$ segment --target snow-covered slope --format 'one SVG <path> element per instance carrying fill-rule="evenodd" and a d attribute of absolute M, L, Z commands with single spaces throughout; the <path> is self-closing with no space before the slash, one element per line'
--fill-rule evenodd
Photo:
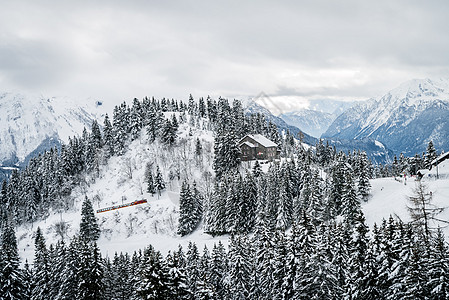
<path fill-rule="evenodd" d="M 304 110 L 295 111 L 282 114 L 279 117 L 283 119 L 287 124 L 301 128 L 306 133 L 316 137 L 320 137 L 328 128 L 330 124 L 334 121 L 337 116 L 333 115 L 334 114 L 319 111 L 306 109 L 302 109 Z"/>
<path fill-rule="evenodd" d="M 407 197 L 415 195 L 413 191 L 417 184 L 416 177 L 407 177 L 405 178 L 386 178 L 376 179 L 371 181 L 372 187 L 372 197 L 367 203 L 363 204 L 363 208 L 368 225 L 372 226 L 375 223 L 379 224 L 383 218 L 388 219 L 389 215 L 396 216 L 406 222 L 411 220 L 407 208 L 410 204 Z M 449 206 L 449 159 L 439 165 L 438 172 L 438 180 L 436 174 L 436 168 L 434 168 L 422 178 L 422 182 L 427 188 L 427 192 L 432 192 L 432 203 L 439 207 L 446 208 L 437 218 L 444 220 L 449 221 L 449 211 L 447 208 Z M 440 227 L 444 228 L 445 234 L 449 235 L 449 227 L 443 223 L 438 224 L 432 224 L 434 228 Z"/>
<path fill-rule="evenodd" d="M 428 143 L 431 139 L 437 149 L 449 151 L 449 80 L 445 79 L 435 80 L 426 79 L 422 80 L 415 79 L 407 82 L 378 99 L 373 99 L 355 106 L 342 114 L 333 122 L 322 137 L 349 139 L 371 138 L 380 141 L 397 153 L 402 152 L 407 155 L 424 152 Z"/>
<path fill-rule="evenodd" d="M 103 254 L 111 256 L 117 251 L 126 251 L 131 252 L 152 244 L 158 249 L 165 252 L 176 247 L 179 243 L 187 246 L 188 241 L 192 239 L 201 241 L 201 244 L 212 245 L 219 240 L 227 241 L 227 237 L 213 238 L 199 230 L 189 236 L 183 238 L 176 235 L 178 221 L 179 191 L 183 180 L 187 179 L 190 183 L 196 181 L 198 189 L 204 194 L 210 192 L 213 184 L 211 180 L 212 169 L 213 137 L 211 131 L 201 130 L 184 122 L 179 127 L 177 144 L 172 150 L 168 151 L 157 141 L 150 144 L 144 130 L 141 137 L 130 144 L 128 150 L 123 156 L 111 158 L 107 165 L 101 166 L 99 178 L 92 182 L 93 178 L 85 178 L 88 183 L 77 187 L 71 194 L 75 205 L 71 211 L 61 213 L 56 211 L 51 212 L 46 219 L 32 224 L 20 226 L 17 231 L 17 235 L 19 243 L 19 254 L 31 262 L 34 254 L 33 234 L 39 225 L 47 240 L 47 244 L 54 243 L 60 239 L 56 229 L 56 224 L 62 221 L 69 225 L 69 229 L 66 235 L 66 241 L 79 230 L 82 203 L 86 196 L 91 199 L 95 210 L 147 198 L 148 203 L 96 214 L 102 233 L 98 243 Z M 167 186 L 160 196 L 147 193 L 144 173 L 148 163 L 152 165 L 153 173 L 159 165 Z M 196 157 L 194 153 L 197 137 L 201 141 L 203 152 L 201 158 Z M 170 173 L 175 174 L 179 172 L 180 179 L 175 176 L 173 180 L 169 180 Z M 166 117 L 170 119 L 171 113 L 166 113 Z M 201 129 L 203 124 L 196 124 Z"/>
<path fill-rule="evenodd" d="M 49 98 L 42 96 L 29 95 L 14 93 L 0 93 L 0 165 L 11 165 L 24 162 L 33 151 L 47 149 L 60 143 L 60 141 L 67 141 L 69 137 L 82 132 L 83 127 L 90 128 L 93 119 L 100 118 L 102 108 L 93 100 L 84 104 L 71 99 L 59 97 L 57 98 L 53 97 Z"/>

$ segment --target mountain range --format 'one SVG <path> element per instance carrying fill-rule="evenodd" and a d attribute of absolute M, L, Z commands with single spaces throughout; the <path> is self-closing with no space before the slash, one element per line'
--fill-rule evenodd
<path fill-rule="evenodd" d="M 343 139 L 329 138 L 324 141 L 335 148 L 338 151 L 342 151 L 346 153 L 355 149 L 366 152 L 368 156 L 373 163 L 384 163 L 391 162 L 394 156 L 393 152 L 380 142 L 370 138 L 356 139 Z M 268 110 L 254 101 L 244 101 L 245 113 L 249 114 L 260 113 L 264 115 L 268 120 L 275 124 L 280 130 L 285 132 L 288 130 L 297 138 L 299 132 L 303 132 L 303 142 L 313 146 L 318 143 L 319 139 L 312 136 L 295 126 L 289 124 L 280 117 L 274 115 Z M 323 113 L 320 112 L 318 115 Z"/>
<path fill-rule="evenodd" d="M 30 158 L 38 153 L 55 146 L 58 146 L 63 141 L 67 142 L 68 138 L 76 134 L 81 134 L 84 127 L 89 129 L 94 119 L 99 119 L 102 114 L 102 107 L 101 102 L 96 101 L 92 101 L 80 104 L 80 101 L 63 97 L 46 97 L 38 95 L 29 95 L 21 93 L 8 93 L 0 93 L 0 167 L 3 167 L 0 173 L 6 173 L 13 167 L 25 165 Z"/>
<path fill-rule="evenodd" d="M 276 116 L 257 102 L 250 100 L 243 102 L 247 114 L 261 113 L 283 131 L 290 131 L 295 137 L 300 132 L 304 133 L 304 142 L 310 145 L 316 145 L 320 136 L 337 149 L 346 152 L 354 148 L 366 151 L 373 162 L 389 162 L 394 154 L 412 155 L 424 152 L 429 141 L 432 140 L 438 151 L 449 151 L 449 81 L 445 79 L 434 80 L 426 79 L 416 79 L 404 83 L 381 97 L 357 103 L 334 101 L 326 106 L 325 100 L 311 102 L 309 108 Z M 30 95 L 9 92 L 0 94 L 0 178 L 10 172 L 11 168 L 25 165 L 30 158 L 38 153 L 67 141 L 69 137 L 81 133 L 84 127 L 90 127 L 94 119 L 101 121 L 105 111 L 101 102 L 92 100 L 80 101 L 64 97 L 45 97 L 41 95 Z"/>
<path fill-rule="evenodd" d="M 404 83 L 381 97 L 363 102 L 347 110 L 337 117 L 321 137 L 335 139 L 360 139 L 369 138 L 381 142 L 397 154 L 402 153 L 409 156 L 419 153 L 425 152 L 428 143 L 431 139 L 437 150 L 449 150 L 449 80 L 445 79 L 434 80 L 426 79 L 415 79 Z"/>
<path fill-rule="evenodd" d="M 325 132 L 336 118 L 343 112 L 357 103 L 358 102 L 352 101 L 322 100 L 310 100 L 307 108 L 284 113 L 278 116 L 288 124 L 299 128 L 306 133 L 318 138 Z"/>

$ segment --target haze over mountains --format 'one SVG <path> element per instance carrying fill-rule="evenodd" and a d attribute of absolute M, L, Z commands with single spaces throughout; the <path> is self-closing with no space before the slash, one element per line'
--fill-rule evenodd
<path fill-rule="evenodd" d="M 329 127 L 336 118 L 343 112 L 357 103 L 352 101 L 348 102 L 332 100 L 314 100 L 309 102 L 308 107 L 303 109 L 284 113 L 278 116 L 290 125 L 298 127 L 306 133 L 319 138 Z"/>

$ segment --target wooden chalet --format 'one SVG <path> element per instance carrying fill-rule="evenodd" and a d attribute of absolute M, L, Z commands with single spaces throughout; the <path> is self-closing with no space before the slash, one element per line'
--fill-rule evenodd
<path fill-rule="evenodd" d="M 241 151 L 241 161 L 258 160 L 267 160 L 271 161 L 275 159 L 279 159 L 280 152 L 278 149 L 278 145 L 272 141 L 268 139 L 262 135 L 258 134 L 252 135 L 247 135 L 241 139 L 238 143 L 239 147 Z"/>

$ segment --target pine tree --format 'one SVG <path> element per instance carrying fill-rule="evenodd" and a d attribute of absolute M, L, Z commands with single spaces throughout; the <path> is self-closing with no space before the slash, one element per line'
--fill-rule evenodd
<path fill-rule="evenodd" d="M 437 158 L 436 150 L 435 148 L 432 140 L 430 140 L 427 147 L 425 156 L 424 161 L 424 167 L 430 169 L 432 161 Z"/>
<path fill-rule="evenodd" d="M 174 122 L 167 119 L 165 121 L 161 130 L 161 140 L 164 144 L 169 146 L 173 145 L 176 139 L 177 123 Z"/>
<path fill-rule="evenodd" d="M 231 236 L 230 244 L 229 257 L 229 278 L 228 287 L 230 292 L 235 299 L 247 299 L 250 291 L 249 280 L 252 272 L 251 268 L 251 264 L 249 248 L 244 238 L 240 236 Z"/>
<path fill-rule="evenodd" d="M 86 196 L 82 206 L 81 215 L 80 231 L 80 235 L 81 239 L 91 242 L 98 240 L 100 236 L 101 231 L 98 225 L 96 216 L 95 216 L 91 201 Z"/>
<path fill-rule="evenodd" d="M 25 263 L 22 271 L 22 275 L 23 291 L 23 299 L 27 300 L 31 299 L 32 295 L 33 283 L 32 285 L 33 280 L 33 276 L 31 267 L 29 265 L 27 260 L 25 260 Z"/>
<path fill-rule="evenodd" d="M 346 175 L 346 179 L 342 199 L 342 213 L 346 221 L 351 224 L 355 224 L 355 220 L 361 210 L 361 206 L 360 201 L 357 196 L 354 182 L 351 173 L 347 172 Z"/>
<path fill-rule="evenodd" d="M 198 249 L 195 243 L 190 241 L 188 245 L 188 248 L 186 256 L 186 278 L 187 288 L 191 295 L 196 295 L 198 287 L 197 284 L 199 282 L 200 274 L 200 270 L 199 266 L 200 258 L 199 254 Z"/>
<path fill-rule="evenodd" d="M 39 227 L 38 228 L 35 235 L 35 256 L 33 264 L 33 283 L 34 287 L 32 293 L 32 299 L 49 299 L 51 296 L 51 289 L 52 285 L 51 276 L 51 263 L 49 253 L 47 247 L 46 249 L 45 240 Z"/>
<path fill-rule="evenodd" d="M 136 98 L 134 98 L 131 111 L 130 110 L 130 114 L 129 118 L 130 120 L 129 128 L 130 126 L 131 140 L 135 140 L 139 137 L 143 124 L 142 116 L 143 112 L 142 111 L 142 107 L 140 101 Z"/>
<path fill-rule="evenodd" d="M 211 282 L 211 259 L 209 251 L 206 244 L 203 251 L 203 254 L 200 259 L 199 263 L 200 275 L 199 280 L 197 283 L 197 290 L 195 295 L 195 299 L 200 299 L 205 300 L 214 299 L 214 288 Z"/>
<path fill-rule="evenodd" d="M 217 299 L 223 299 L 226 293 L 224 282 L 227 268 L 226 251 L 220 240 L 217 246 L 215 243 L 211 254 L 210 281 L 212 285 L 213 293 L 213 297 Z"/>
<path fill-rule="evenodd" d="M 199 219 L 198 218 L 198 211 L 199 207 L 188 183 L 185 180 L 182 184 L 180 195 L 180 212 L 178 228 L 177 233 L 182 236 L 189 234 L 194 231 L 198 223 Z"/>
<path fill-rule="evenodd" d="M 156 193 L 156 190 L 153 177 L 152 170 L 152 165 L 151 163 L 147 163 L 145 171 L 145 181 L 147 184 L 147 192 L 153 195 Z"/>
<path fill-rule="evenodd" d="M 433 240 L 432 252 L 430 256 L 429 267 L 429 274 L 428 289 L 431 295 L 431 299 L 449 299 L 449 258 L 448 247 L 444 239 L 443 231 L 439 228 L 436 236 Z"/>
<path fill-rule="evenodd" d="M 185 263 L 185 256 L 181 246 L 179 246 L 178 251 L 174 251 L 172 255 L 170 251 L 166 258 L 169 280 L 169 292 L 171 296 L 175 299 L 187 299 L 189 295 L 189 292 L 187 288 Z"/>
<path fill-rule="evenodd" d="M 23 299 L 24 297 L 23 274 L 19 267 L 19 257 L 17 247 L 17 242 L 14 230 L 10 220 L 7 220 L 2 229 L 0 241 L 1 242 L 0 257 L 0 299 Z"/>
<path fill-rule="evenodd" d="M 404 273 L 403 278 L 405 285 L 405 291 L 404 295 L 402 299 L 426 299 L 430 291 L 427 288 L 428 279 L 427 276 L 426 264 L 424 251 L 422 247 L 419 243 L 415 242 L 411 249 L 411 253 L 408 266 Z"/>
<path fill-rule="evenodd" d="M 144 250 L 144 255 L 142 260 L 141 273 L 140 284 L 137 290 L 137 295 L 143 299 L 167 299 L 169 295 L 169 284 L 168 277 L 167 268 L 163 259 L 159 251 L 155 251 L 151 246 Z"/>
<path fill-rule="evenodd" d="M 358 192 L 362 200 L 367 201 L 370 191 L 371 186 L 369 180 L 368 159 L 366 155 L 366 152 L 362 152 L 360 155 L 359 168 L 359 169 Z"/>
<path fill-rule="evenodd" d="M 62 283 L 57 296 L 56 299 L 65 299 L 76 300 L 80 281 L 80 276 L 79 272 L 81 263 L 80 262 L 81 253 L 80 252 L 80 245 L 81 241 L 79 237 L 75 236 L 71 241 L 65 252 L 64 260 L 65 264 L 64 269 L 61 275 Z"/>
<path fill-rule="evenodd" d="M 349 265 L 349 274 L 348 283 L 346 291 L 346 297 L 354 297 L 351 299 L 364 299 L 362 298 L 366 293 L 366 286 L 363 280 L 366 274 L 367 266 L 367 252 L 369 245 L 367 234 L 368 233 L 368 229 L 365 223 L 365 219 L 362 211 L 360 210 L 355 216 L 353 225 L 354 227 L 353 235 L 350 247 L 349 258 L 350 256 Z"/>
<path fill-rule="evenodd" d="M 102 294 L 103 286 L 103 264 L 99 250 L 99 249 L 95 241 L 91 242 L 84 240 L 80 242 L 80 264 L 78 272 L 78 276 L 80 280 L 77 290 L 77 299 L 83 299 L 87 300 L 94 299 L 100 299 Z"/>
<path fill-rule="evenodd" d="M 159 168 L 159 166 L 157 166 L 155 180 L 155 187 L 157 191 L 159 197 L 160 195 L 161 197 L 161 191 L 165 189 L 165 182 L 162 176 L 162 174 Z"/>

